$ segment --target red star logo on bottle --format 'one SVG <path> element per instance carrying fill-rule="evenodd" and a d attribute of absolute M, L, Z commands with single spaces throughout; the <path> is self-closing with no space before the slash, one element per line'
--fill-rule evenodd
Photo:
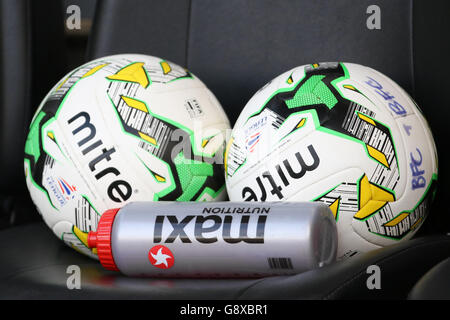
<path fill-rule="evenodd" d="M 172 267 L 174 263 L 174 257 L 171 251 L 166 247 L 162 245 L 156 245 L 150 249 L 148 256 L 149 256 L 150 263 L 154 266 L 161 269 L 168 269 Z"/>

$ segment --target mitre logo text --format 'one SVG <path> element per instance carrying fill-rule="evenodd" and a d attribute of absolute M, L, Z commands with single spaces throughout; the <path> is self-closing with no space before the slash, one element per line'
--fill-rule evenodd
<path fill-rule="evenodd" d="M 105 147 L 101 139 L 92 142 L 96 136 L 97 131 L 95 125 L 91 121 L 90 115 L 86 112 L 80 112 L 66 122 L 70 125 L 76 121 L 77 127 L 72 131 L 72 135 L 83 137 L 77 143 L 80 148 L 83 148 L 80 153 L 84 156 L 88 156 L 92 159 L 89 163 L 89 168 L 97 180 L 104 179 L 104 177 L 108 177 L 114 179 L 108 186 L 107 193 L 110 199 L 116 202 L 120 202 L 128 200 L 132 193 L 132 188 L 128 182 L 121 179 L 116 179 L 122 175 L 119 170 L 112 165 L 102 169 L 98 169 L 97 166 L 100 162 L 103 164 L 112 160 L 112 156 L 116 151 L 114 147 Z"/>
<path fill-rule="evenodd" d="M 252 187 L 246 185 L 242 190 L 242 199 L 245 201 L 265 201 L 267 198 L 267 192 L 269 192 L 280 200 L 284 198 L 283 187 L 288 187 L 292 181 L 303 178 L 307 172 L 315 170 L 320 165 L 320 159 L 313 146 L 314 145 L 309 145 L 306 150 L 295 152 L 294 157 L 286 158 L 279 164 L 275 165 L 272 169 L 265 171 L 255 179 Z M 303 155 L 310 153 L 306 157 Z"/>

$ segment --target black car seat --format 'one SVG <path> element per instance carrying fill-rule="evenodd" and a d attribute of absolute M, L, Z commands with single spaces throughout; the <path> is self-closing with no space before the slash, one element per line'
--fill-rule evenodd
<path fill-rule="evenodd" d="M 66 66 L 66 58 L 63 23 L 63 12 L 61 2 L 52 0 L 43 3 L 27 0 L 12 1 L 6 0 L 0 0 L 0 112 L 0 137 L 1 141 L 0 164 L 2 169 L 0 185 L 0 229 L 9 226 L 40 220 L 29 197 L 25 184 L 23 170 L 23 146 L 31 119 L 37 107 L 50 88 L 64 75 Z"/>
<path fill-rule="evenodd" d="M 399 0 L 370 1 L 358 0 L 327 1 L 213 0 L 168 1 L 160 0 L 99 0 L 86 59 L 119 53 L 142 53 L 162 57 L 189 68 L 215 93 L 233 123 L 252 94 L 273 77 L 295 66 L 319 61 L 345 61 L 368 65 L 390 76 L 415 98 L 429 121 L 438 147 L 440 160 L 439 179 L 444 182 L 449 174 L 446 164 L 449 159 L 446 139 L 450 129 L 447 120 L 450 112 L 446 104 L 446 89 L 450 67 L 446 60 L 450 46 L 444 35 L 450 30 L 450 21 L 446 20 L 448 9 L 445 1 L 435 1 L 431 7 L 428 2 Z M 405 299 L 413 286 L 429 269 L 450 256 L 450 237 L 445 235 L 450 227 L 445 201 L 449 186 L 440 183 L 433 210 L 415 239 L 354 257 L 325 267 L 296 275 L 256 279 L 217 280 L 209 279 L 133 279 L 105 270 L 97 262 L 77 253 L 60 242 L 43 223 L 32 223 L 0 231 L 0 277 L 0 298 L 18 299 L 67 298 L 93 299 L 100 298 L 147 299 Z M 18 159 L 9 167 L 20 181 L 23 145 L 13 145 L 7 151 L 2 143 L 2 158 L 9 155 Z M 381 11 L 381 29 L 367 29 L 368 6 L 377 4 Z M 381 289 L 367 289 L 368 268 L 376 264 L 381 270 Z M 81 268 L 81 290 L 68 290 L 69 265 Z M 30 109 L 31 105 L 23 102 L 0 105 L 2 114 Z M 24 93 L 4 90 L 5 74 L 2 68 L 1 96 L 12 95 L 9 99 L 18 99 Z M 11 180 L 2 181 L 2 193 L 12 197 L 8 185 Z M 22 119 L 13 119 L 23 134 L 26 129 Z M 2 141 L 8 140 L 12 132 L 1 129 Z"/>

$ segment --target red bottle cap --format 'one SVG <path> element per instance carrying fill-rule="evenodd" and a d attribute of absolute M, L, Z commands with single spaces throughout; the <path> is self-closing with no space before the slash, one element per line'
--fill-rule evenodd
<path fill-rule="evenodd" d="M 109 270 L 119 271 L 114 261 L 111 245 L 111 233 L 113 224 L 115 217 L 119 210 L 118 208 L 105 211 L 102 215 L 99 221 L 96 232 L 90 231 L 88 235 L 88 246 L 91 248 L 97 248 L 97 254 L 101 263 L 103 267 Z"/>

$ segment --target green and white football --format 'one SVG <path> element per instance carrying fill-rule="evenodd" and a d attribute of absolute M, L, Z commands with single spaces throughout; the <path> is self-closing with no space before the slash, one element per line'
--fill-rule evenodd
<path fill-rule="evenodd" d="M 437 157 L 433 137 L 425 119 L 416 104 L 403 89 L 386 76 L 368 67 L 350 63 L 321 63 L 297 67 L 275 78 L 256 93 L 247 104 L 238 119 L 226 149 L 225 158 L 226 182 L 230 201 L 321 201 L 329 206 L 336 219 L 338 231 L 338 257 L 343 258 L 411 238 L 425 220 L 434 193 L 437 174 Z"/>
<path fill-rule="evenodd" d="M 189 71 L 173 63 L 156 57 L 134 54 L 122 54 L 101 58 L 87 63 L 65 76 L 48 94 L 39 107 L 32 121 L 26 143 L 24 164 L 27 185 L 33 200 L 44 220 L 57 236 L 74 249 L 95 258 L 95 250 L 87 248 L 87 232 L 96 229 L 100 215 L 107 209 L 120 207 L 131 201 L 156 201 L 160 200 L 199 201 L 223 200 L 226 196 L 222 159 L 225 131 L 230 128 L 229 122 L 219 102 L 203 83 Z"/>

